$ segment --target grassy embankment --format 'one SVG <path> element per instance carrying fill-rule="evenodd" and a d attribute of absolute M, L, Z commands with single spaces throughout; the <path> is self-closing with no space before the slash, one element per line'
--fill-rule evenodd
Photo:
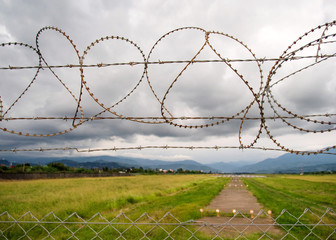
<path fill-rule="evenodd" d="M 245 184 L 247 184 L 250 191 L 256 196 L 258 200 L 266 209 L 264 210 L 271 209 L 275 217 L 280 215 L 282 210 L 285 209 L 294 216 L 298 218 L 304 211 L 307 208 L 314 212 L 314 214 L 307 212 L 300 219 L 300 223 L 309 223 L 313 224 L 318 222 L 323 213 L 329 208 L 330 208 L 336 211 L 336 175 L 320 176 L 277 175 L 276 175 L 265 178 L 244 179 Z M 328 227 L 319 227 L 314 228 L 313 232 L 321 236 L 326 237 L 333 231 Z M 284 213 L 277 221 L 279 223 L 294 223 L 298 221 L 288 213 Z M 296 227 L 290 232 L 299 238 L 310 232 L 306 227 Z M 336 219 L 335 214 L 328 214 L 321 219 L 327 223 L 336 223 Z"/>
<path fill-rule="evenodd" d="M 198 218 L 200 214 L 199 209 L 207 205 L 222 189 L 224 185 L 230 179 L 224 178 L 217 178 L 207 175 L 178 175 L 174 176 L 146 176 L 102 178 L 71 179 L 16 181 L 0 181 L 0 212 L 7 211 L 16 218 L 27 211 L 31 211 L 39 220 L 52 210 L 62 221 L 72 213 L 77 212 L 83 219 L 88 219 L 99 212 L 110 221 L 122 211 L 133 220 L 137 219 L 142 213 L 146 212 L 152 217 L 158 220 L 168 211 L 178 219 L 182 221 Z M 30 233 L 33 238 L 42 238 L 46 236 L 46 232 L 40 228 L 36 228 Z M 53 232 L 53 236 L 68 237 L 69 232 L 61 226 Z M 22 233 L 18 227 L 15 227 L 5 233 L 7 237 L 14 238 Z M 83 227 L 75 236 L 89 236 L 93 234 L 87 227 Z M 120 234 L 111 228 L 107 228 L 102 234 L 111 236 Z M 140 231 L 127 231 L 130 237 L 143 236 Z M 157 229 L 152 233 L 164 238 L 166 234 L 163 230 Z M 66 221 L 79 221 L 74 216 Z M 164 221 L 176 221 L 168 216 Z M 184 233 L 175 232 L 183 239 Z M 97 217 L 92 221 L 104 221 Z M 121 217 L 117 221 L 128 221 Z M 51 221 L 52 215 L 45 219 Z M 119 231 L 126 227 L 121 225 Z M 27 215 L 26 220 L 31 220 Z"/>

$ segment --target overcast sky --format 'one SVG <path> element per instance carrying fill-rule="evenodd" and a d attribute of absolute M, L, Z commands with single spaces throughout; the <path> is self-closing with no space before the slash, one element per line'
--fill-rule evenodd
<path fill-rule="evenodd" d="M 227 34 L 212 33 L 208 35 L 210 45 L 206 45 L 197 56 L 196 60 L 220 60 L 219 55 L 226 59 L 277 58 L 296 40 L 311 29 L 336 19 L 336 2 L 332 0 L 320 1 L 293 0 L 273 1 L 223 1 L 177 0 L 157 1 L 153 0 L 121 1 L 77 1 L 60 0 L 38 1 L 0 0 L 0 43 L 19 42 L 36 48 L 36 40 L 45 61 L 50 65 L 79 64 L 79 59 L 74 48 L 66 37 L 54 30 L 46 30 L 37 35 L 40 29 L 47 26 L 57 27 L 69 36 L 81 57 L 90 43 L 107 36 L 120 36 L 129 40 L 111 39 L 100 41 L 88 49 L 83 64 L 143 62 L 146 57 L 150 61 L 191 60 L 205 43 L 205 31 L 213 31 Z M 246 116 L 251 117 L 260 117 L 260 110 L 253 96 L 263 89 L 270 71 L 275 62 L 271 61 L 258 64 L 254 62 L 235 62 L 231 65 L 245 78 L 251 90 L 226 63 L 193 63 L 178 77 L 186 63 L 149 65 L 147 70 L 149 83 L 143 74 L 144 65 L 113 66 L 98 68 L 84 68 L 86 87 L 83 92 L 81 105 L 84 117 L 92 117 L 105 109 L 100 105 L 110 107 L 125 99 L 110 110 L 124 116 L 149 117 L 161 117 L 161 102 L 164 98 L 164 115 L 178 117 L 207 117 L 216 116 L 231 117 L 253 103 Z M 84 123 L 71 132 L 58 136 L 38 138 L 14 135 L 4 131 L 0 132 L 0 149 L 75 147 L 82 149 L 145 146 L 239 146 L 239 131 L 241 120 L 236 119 L 225 123 L 202 129 L 186 129 L 167 124 L 148 124 L 122 120 L 95 120 Z M 9 109 L 35 76 L 37 69 L 13 70 L 0 70 L 0 92 L 3 117 L 74 117 L 80 90 L 80 72 L 78 68 L 53 69 L 58 79 L 48 69 L 40 70 L 34 82 L 24 95 Z M 273 95 L 280 104 L 298 115 L 336 113 L 336 74 L 335 57 L 316 64 L 317 59 L 307 59 L 285 62 L 272 77 L 271 84 L 285 77 L 291 75 L 271 88 Z M 227 149 L 215 150 L 153 150 L 140 150 L 95 152 L 84 155 L 117 155 L 169 160 L 193 159 L 203 163 L 221 161 L 227 162 L 240 160 L 253 162 L 276 156 L 284 153 L 275 151 Z M 335 145 L 335 131 L 321 134 L 304 133 L 290 127 L 279 120 L 267 120 L 266 123 L 275 140 L 287 148 L 301 151 L 321 149 Z M 19 132 L 35 134 L 52 134 L 71 128 L 71 120 L 12 120 L 0 122 L 0 127 Z M 35 66 L 39 64 L 39 57 L 33 49 L 22 46 L 0 46 L 0 67 L 17 66 Z M 301 56 L 321 54 L 335 54 L 336 44 L 332 42 L 336 37 L 322 39 L 331 43 L 311 46 L 296 53 Z M 335 117 L 320 117 L 311 119 L 328 122 L 332 125 L 314 124 L 301 120 L 288 120 L 295 126 L 310 130 L 335 129 Z M 259 131 L 260 120 L 245 120 L 242 131 L 243 145 L 251 145 Z M 336 26 L 322 28 L 310 34 L 292 48 L 297 49 L 320 37 L 335 34 Z M 255 146 L 277 148 L 264 130 Z M 209 124 L 215 121 L 211 120 L 174 120 L 172 124 L 193 125 Z M 80 155 L 71 151 L 51 151 L 46 154 L 55 156 Z M 265 100 L 265 117 L 276 115 Z M 164 34 L 181 27 L 197 27 L 170 33 L 154 45 Z M 314 66 L 291 76 L 297 70 L 314 63 Z M 278 108 L 278 113 L 283 116 L 289 115 Z M 98 116 L 116 116 L 108 112 Z M 89 92 L 98 99 L 98 103 L 91 98 Z M 47 153 L 32 153 L 42 156 Z"/>

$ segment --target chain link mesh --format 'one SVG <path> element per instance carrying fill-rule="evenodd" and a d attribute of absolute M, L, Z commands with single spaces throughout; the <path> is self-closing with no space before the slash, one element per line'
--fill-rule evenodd
<path fill-rule="evenodd" d="M 295 215 L 284 209 L 276 217 L 262 210 L 253 216 L 239 211 L 233 214 L 222 217 L 202 218 L 198 220 L 180 221 L 170 213 L 168 212 L 159 219 L 152 217 L 146 212 L 136 219 L 132 219 L 125 214 L 121 213 L 112 219 L 109 220 L 99 213 L 97 213 L 89 219 L 85 219 L 75 212 L 71 214 L 63 220 L 52 212 L 39 219 L 30 212 L 28 212 L 19 217 L 15 218 L 7 212 L 0 213 L 0 238 L 3 239 L 336 239 L 336 212 L 329 208 L 319 215 L 309 209 L 305 209 L 301 214 Z"/>

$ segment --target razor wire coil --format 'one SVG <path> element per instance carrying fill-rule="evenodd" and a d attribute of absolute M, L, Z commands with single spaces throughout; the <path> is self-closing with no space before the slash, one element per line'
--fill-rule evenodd
<path fill-rule="evenodd" d="M 62 30 L 56 27 L 45 27 L 38 31 L 36 38 L 36 48 L 25 43 L 15 42 L 1 43 L 0 47 L 22 47 L 33 51 L 38 57 L 38 65 L 24 66 L 9 65 L 0 67 L 0 71 L 14 71 L 34 68 L 36 72 L 29 84 L 7 109 L 4 109 L 3 100 L 0 95 L 0 129 L 7 133 L 31 137 L 49 137 L 66 134 L 72 131 L 87 122 L 101 120 L 123 120 L 132 121 L 143 124 L 167 124 L 175 127 L 188 129 L 207 128 L 223 124 L 230 121 L 237 120 L 241 121 L 238 133 L 239 146 L 157 146 L 98 148 L 92 149 L 80 149 L 76 147 L 54 148 L 39 148 L 38 151 L 65 150 L 73 149 L 78 152 L 87 151 L 109 151 L 158 148 L 165 149 L 177 148 L 186 149 L 223 149 L 228 148 L 276 150 L 305 155 L 316 154 L 336 154 L 328 151 L 336 148 L 336 144 L 316 151 L 305 151 L 292 149 L 279 142 L 273 134 L 267 123 L 270 120 L 279 120 L 290 128 L 307 133 L 323 133 L 335 131 L 336 113 L 312 114 L 299 114 L 280 103 L 271 90 L 279 83 L 303 71 L 335 57 L 336 53 L 332 54 L 323 54 L 321 45 L 331 45 L 335 44 L 336 33 L 331 31 L 336 24 L 336 20 L 316 27 L 305 33 L 295 41 L 277 58 L 258 58 L 244 42 L 228 34 L 215 31 L 209 31 L 196 27 L 183 27 L 170 31 L 157 40 L 146 57 L 144 51 L 132 40 L 119 36 L 108 36 L 97 39 L 87 46 L 81 55 L 73 40 Z M 165 103 L 175 85 L 191 65 L 204 63 L 224 63 L 247 87 L 253 97 L 251 102 L 241 110 L 229 116 L 174 116 L 168 109 Z M 40 72 L 47 68 L 57 80 L 70 95 L 77 106 L 72 116 L 53 116 L 38 116 L 24 117 L 6 116 L 31 88 Z M 113 104 L 108 106 L 95 95 L 86 79 L 84 70 L 90 68 L 104 68 L 116 66 L 137 66 L 143 66 L 143 71 L 138 81 L 128 93 Z M 188 30 L 195 30 L 204 34 L 204 43 L 190 59 L 180 60 L 152 60 L 152 56 L 157 47 L 166 38 L 171 36 L 177 32 L 182 32 Z M 146 81 L 149 87 L 160 106 L 161 116 L 125 116 L 117 112 L 115 108 L 120 105 L 137 90 L 140 84 Z M 78 60 L 78 64 L 49 65 L 41 51 L 39 41 L 42 34 L 49 31 L 53 31 L 62 36 L 69 42 L 75 53 Z M 100 43 L 108 41 L 117 41 L 125 43 L 134 48 L 142 60 L 126 62 L 102 62 L 94 64 L 85 64 L 85 56 Z M 16 120 L 38 120 L 42 121 L 51 120 L 72 120 L 72 125 L 67 129 L 52 133 L 36 133 L 19 131 L 2 127 L 1 123 Z M 172 81 L 161 100 L 151 82 L 149 66 L 162 64 L 184 64 L 183 68 Z M 219 36 L 230 39 L 247 51 L 251 57 L 248 58 L 225 58 L 214 46 L 211 41 L 211 36 Z M 66 69 L 74 68 L 79 69 L 81 83 L 79 87 L 79 93 L 77 97 L 58 74 L 54 70 L 59 68 Z M 250 62 L 256 64 L 259 73 L 260 83 L 258 89 L 252 86 L 233 64 L 237 62 Z M 278 70 L 287 62 L 304 60 L 311 59 L 315 61 L 277 80 L 274 79 Z M 82 97 L 85 89 L 90 97 L 103 109 L 99 112 L 89 117 L 85 116 L 82 104 Z M 258 132 L 250 143 L 244 143 L 242 134 L 245 123 L 250 120 L 256 120 L 260 121 Z M 261 135 L 264 131 L 278 148 L 255 147 Z M 326 127 L 318 130 L 299 126 L 289 121 L 291 119 L 303 121 Z M 201 60 L 196 58 L 201 54 L 205 47 L 209 47 L 218 58 Z M 307 43 L 300 44 L 305 38 L 318 30 L 323 30 L 321 36 Z M 262 66 L 266 62 L 275 63 L 265 78 L 263 74 Z M 253 106 L 257 106 L 261 116 L 249 118 L 248 114 Z M 209 123 L 195 124 L 191 125 L 183 122 L 183 120 L 209 120 Z M 313 47 L 317 47 L 316 54 L 300 55 L 300 53 Z M 0 151 L 37 151 L 36 148 L 26 149 L 18 149 L 1 149 Z M 265 114 L 265 102 L 267 102 L 273 113 L 273 117 Z M 316 120 L 315 117 L 325 117 L 331 120 Z M 102 116 L 108 112 L 115 116 Z M 176 120 L 182 120 L 177 124 Z"/>

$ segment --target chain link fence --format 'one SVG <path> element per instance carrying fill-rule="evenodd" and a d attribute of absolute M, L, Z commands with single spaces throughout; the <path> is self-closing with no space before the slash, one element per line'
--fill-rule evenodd
<path fill-rule="evenodd" d="M 323 213 L 317 214 L 310 209 L 306 209 L 299 215 L 291 213 L 284 209 L 276 216 L 270 212 L 261 211 L 254 215 L 245 213 L 238 211 L 234 214 L 224 213 L 216 217 L 211 217 L 203 216 L 197 220 L 180 221 L 169 212 L 160 218 L 155 218 L 145 213 L 136 219 L 132 219 L 122 212 L 114 218 L 109 220 L 99 213 L 97 213 L 89 219 L 84 219 L 78 213 L 73 213 L 63 220 L 52 212 L 39 219 L 30 212 L 28 212 L 17 218 L 15 218 L 7 212 L 0 213 L 0 239 L 171 239 L 273 239 L 336 239 L 336 212 L 332 209 L 328 208 Z"/>

